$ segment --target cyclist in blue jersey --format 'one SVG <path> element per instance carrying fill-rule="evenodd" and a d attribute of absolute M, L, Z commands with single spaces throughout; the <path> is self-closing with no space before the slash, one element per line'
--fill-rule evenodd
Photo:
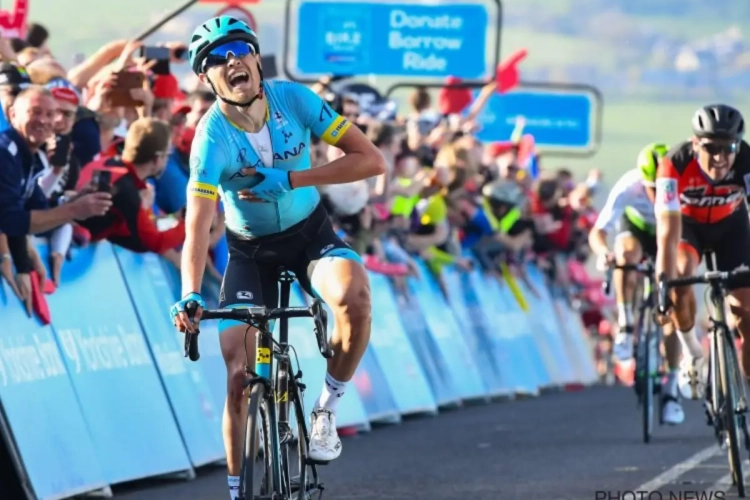
<path fill-rule="evenodd" d="M 306 292 L 320 296 L 331 308 L 336 326 L 331 341 L 335 356 L 329 360 L 324 388 L 312 411 L 310 457 L 324 462 L 339 457 L 342 448 L 335 426 L 335 408 L 343 395 L 346 383 L 352 378 L 369 341 L 371 316 L 369 282 L 360 257 L 336 235 L 315 186 L 352 182 L 379 175 L 385 171 L 385 160 L 359 129 L 340 116 L 310 90 L 297 83 L 263 80 L 257 36 L 244 22 L 226 15 L 208 20 L 194 31 L 188 51 L 191 67 L 219 98 L 199 123 L 191 150 L 182 280 L 183 298 L 172 307 L 172 317 L 179 331 L 195 331 L 201 314 L 188 319 L 184 304 L 192 300 L 204 305 L 199 293 L 208 250 L 208 236 L 219 193 L 224 205 L 230 259 L 225 273 L 220 298 L 220 307 L 258 305 L 277 307 L 277 267 L 282 266 L 293 271 Z M 242 393 L 246 356 L 244 339 L 246 325 L 224 320 L 220 325 L 220 342 L 228 373 L 228 392 L 224 415 L 224 438 L 227 455 L 230 492 L 236 498 L 240 470 L 246 409 Z M 310 133 L 341 149 L 346 155 L 319 168 L 310 169 Z"/>

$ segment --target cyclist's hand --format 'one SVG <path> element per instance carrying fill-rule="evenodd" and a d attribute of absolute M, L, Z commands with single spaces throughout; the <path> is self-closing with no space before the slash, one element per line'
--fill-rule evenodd
<path fill-rule="evenodd" d="M 276 201 L 284 196 L 292 190 L 291 183 L 290 172 L 280 169 L 261 167 L 257 167 L 254 172 L 262 178 L 261 182 L 248 190 L 253 195 L 263 200 L 271 202 Z"/>
<path fill-rule="evenodd" d="M 170 310 L 170 316 L 173 323 L 178 330 L 183 333 L 188 332 L 193 334 L 197 330 L 202 312 L 205 307 L 205 303 L 199 293 L 192 292 L 188 294 L 172 306 Z M 198 307 L 193 318 L 189 318 L 186 308 L 187 303 L 193 301 L 198 302 Z"/>
<path fill-rule="evenodd" d="M 597 270 L 603 272 L 611 265 L 615 262 L 615 256 L 610 252 L 606 252 L 598 255 L 596 264 Z"/>

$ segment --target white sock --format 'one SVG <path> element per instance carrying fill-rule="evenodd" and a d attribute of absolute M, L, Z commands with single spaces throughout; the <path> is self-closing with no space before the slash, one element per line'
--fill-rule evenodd
<path fill-rule="evenodd" d="M 618 325 L 622 327 L 633 326 L 633 312 L 632 305 L 628 303 L 621 303 L 617 302 L 618 320 Z"/>
<path fill-rule="evenodd" d="M 703 350 L 701 344 L 697 339 L 695 326 L 686 332 L 684 332 L 678 329 L 676 331 L 682 347 L 683 357 L 694 359 L 703 357 Z"/>
<path fill-rule="evenodd" d="M 237 500 L 239 496 L 240 478 L 239 476 L 228 476 L 228 483 L 230 496 L 230 500 Z"/>
<path fill-rule="evenodd" d="M 325 408 L 335 413 L 338 403 L 345 393 L 346 382 L 341 382 L 333 378 L 330 374 L 326 373 L 326 375 L 321 394 L 315 406 L 317 408 Z"/>
<path fill-rule="evenodd" d="M 675 370 L 670 370 L 667 376 L 667 380 L 664 386 L 665 393 L 670 396 L 677 398 L 678 394 L 677 373 L 679 373 Z"/>

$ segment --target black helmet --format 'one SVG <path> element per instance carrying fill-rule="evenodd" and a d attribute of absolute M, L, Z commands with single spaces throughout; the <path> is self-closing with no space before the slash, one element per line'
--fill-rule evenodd
<path fill-rule="evenodd" d="M 694 114 L 692 121 L 692 125 L 694 133 L 697 137 L 704 138 L 717 138 L 738 141 L 744 136 L 745 128 L 744 120 L 742 114 L 735 108 L 722 104 L 715 104 L 702 107 Z"/>

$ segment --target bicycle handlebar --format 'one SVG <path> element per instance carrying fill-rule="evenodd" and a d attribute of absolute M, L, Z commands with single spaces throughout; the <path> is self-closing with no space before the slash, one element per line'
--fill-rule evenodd
<path fill-rule="evenodd" d="M 611 289 L 611 281 L 614 270 L 633 271 L 646 274 L 653 272 L 653 265 L 649 262 L 643 262 L 645 263 L 633 264 L 625 264 L 621 265 L 613 264 L 609 265 L 605 273 L 605 278 L 602 283 L 602 287 L 605 294 L 609 296 Z"/>
<path fill-rule="evenodd" d="M 261 322 L 279 319 L 301 318 L 308 317 L 313 318 L 315 325 L 315 331 L 320 352 L 325 358 L 333 358 L 333 351 L 327 345 L 327 312 L 323 309 L 321 300 L 315 299 L 310 307 L 268 308 L 264 306 L 255 306 L 239 308 L 203 309 L 200 320 L 225 319 L 240 321 L 249 325 L 254 322 Z M 200 331 L 196 329 L 195 333 L 185 333 L 185 356 L 192 361 L 197 361 L 200 357 L 197 338 Z M 194 318 L 198 308 L 198 302 L 191 301 L 186 304 L 186 311 L 189 318 Z"/>
<path fill-rule="evenodd" d="M 731 271 L 708 271 L 699 275 L 670 279 L 666 279 L 663 274 L 659 277 L 658 286 L 658 309 L 661 314 L 665 314 L 667 309 L 668 297 L 669 289 L 677 287 L 688 286 L 699 284 L 721 284 L 727 281 L 732 277 L 750 274 L 750 268 L 744 266 Z"/>

